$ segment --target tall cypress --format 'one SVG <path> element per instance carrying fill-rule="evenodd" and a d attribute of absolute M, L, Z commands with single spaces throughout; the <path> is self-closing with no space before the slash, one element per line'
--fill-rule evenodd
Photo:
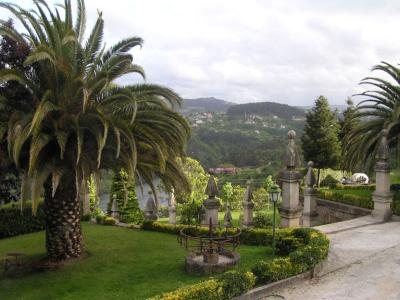
<path fill-rule="evenodd" d="M 126 223 L 132 223 L 139 224 L 143 222 L 144 218 L 143 212 L 140 209 L 137 197 L 136 198 L 135 184 L 128 181 L 128 175 L 125 170 L 120 170 L 122 171 L 116 173 L 113 178 L 110 195 L 110 201 L 108 205 L 108 211 L 112 210 L 111 209 L 113 198 L 115 194 L 120 214 L 120 221 Z"/>
<path fill-rule="evenodd" d="M 301 144 L 305 161 L 313 161 L 318 171 L 318 177 L 317 181 L 319 186 L 320 178 L 320 169 L 327 168 L 336 168 L 339 166 L 341 154 L 341 148 L 339 138 L 339 132 L 340 128 L 336 113 L 331 111 L 329 105 L 328 101 L 324 96 L 320 96 L 315 102 L 314 106 L 306 115 L 306 123 L 304 129 L 304 133 L 301 139 Z"/>

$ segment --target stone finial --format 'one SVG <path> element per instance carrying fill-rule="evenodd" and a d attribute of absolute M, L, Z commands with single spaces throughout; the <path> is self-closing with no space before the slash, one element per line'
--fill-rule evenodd
<path fill-rule="evenodd" d="M 216 198 L 214 197 L 218 194 L 218 190 L 214 177 L 211 175 L 210 175 L 207 186 L 205 192 L 205 194 L 209 196 L 211 198 Z"/>
<path fill-rule="evenodd" d="M 314 162 L 310 161 L 308 163 L 308 170 L 305 179 L 305 185 L 308 187 L 312 188 L 316 184 L 316 180 L 315 175 L 313 171 Z"/>
<path fill-rule="evenodd" d="M 296 133 L 293 129 L 288 132 L 288 140 L 289 140 L 286 152 L 286 165 L 287 169 L 294 169 L 299 166 L 299 156 L 296 148 L 295 141 Z"/>
<path fill-rule="evenodd" d="M 382 132 L 382 137 L 375 157 L 377 160 L 386 161 L 389 159 L 389 150 L 387 138 L 388 134 L 388 130 L 387 129 L 383 129 Z"/>
<path fill-rule="evenodd" d="M 243 202 L 251 202 L 253 198 L 251 183 L 251 182 L 249 179 L 246 183 L 247 186 L 245 191 L 244 196 Z"/>

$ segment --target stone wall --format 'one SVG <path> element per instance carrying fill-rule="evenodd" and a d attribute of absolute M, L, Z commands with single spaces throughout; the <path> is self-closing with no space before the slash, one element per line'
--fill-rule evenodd
<path fill-rule="evenodd" d="M 317 203 L 316 210 L 318 214 L 317 219 L 317 223 L 322 224 L 334 223 L 337 222 L 344 221 L 372 214 L 372 210 L 358 207 L 345 204 L 324 199 L 317 198 Z M 299 201 L 303 202 L 303 196 L 301 196 Z"/>

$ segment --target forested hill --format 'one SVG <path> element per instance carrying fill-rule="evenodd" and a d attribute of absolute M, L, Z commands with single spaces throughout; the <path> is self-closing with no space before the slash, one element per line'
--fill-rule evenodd
<path fill-rule="evenodd" d="M 214 112 L 221 112 L 225 113 L 234 103 L 219 99 L 213 97 L 209 97 L 207 98 L 185 99 L 184 99 L 182 108 L 182 112 L 185 113 L 195 112 L 196 111 L 201 112 L 205 112 L 209 111 Z"/>
<path fill-rule="evenodd" d="M 291 119 L 294 117 L 303 117 L 305 112 L 304 110 L 291 106 L 284 104 L 277 103 L 271 102 L 261 102 L 257 103 L 251 103 L 236 105 L 229 107 L 227 111 L 227 115 L 231 117 L 243 116 L 246 114 L 255 114 L 263 116 L 276 116 L 283 119 Z"/>

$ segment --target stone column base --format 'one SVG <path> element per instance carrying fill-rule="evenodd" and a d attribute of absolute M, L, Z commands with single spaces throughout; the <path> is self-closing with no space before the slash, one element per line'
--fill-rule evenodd
<path fill-rule="evenodd" d="M 318 224 L 318 220 L 317 219 L 318 215 L 315 211 L 313 214 L 307 214 L 303 213 L 302 220 L 302 227 L 312 227 Z"/>
<path fill-rule="evenodd" d="M 295 209 L 290 209 L 283 207 L 279 208 L 281 223 L 280 228 L 295 227 L 300 227 L 301 207 L 299 207 Z"/>
<path fill-rule="evenodd" d="M 176 207 L 174 206 L 170 206 L 168 210 L 169 212 L 169 223 L 172 224 L 176 224 Z"/>
<path fill-rule="evenodd" d="M 372 216 L 382 221 L 382 222 L 390 220 L 392 215 L 391 205 L 392 203 L 393 194 L 392 192 L 388 192 L 384 193 L 374 192 L 373 194 L 374 208 L 372 212 Z"/>

